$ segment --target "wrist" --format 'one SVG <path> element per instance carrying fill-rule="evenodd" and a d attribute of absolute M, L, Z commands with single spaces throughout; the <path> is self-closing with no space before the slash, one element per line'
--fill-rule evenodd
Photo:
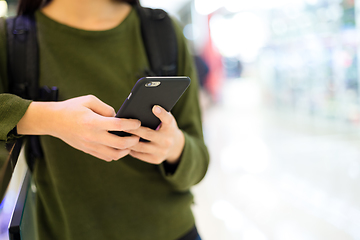
<path fill-rule="evenodd" d="M 33 101 L 29 106 L 27 110 L 24 115 L 18 123 L 17 126 L 17 130 L 18 134 L 23 135 L 46 135 L 51 134 L 52 130 L 51 126 L 54 122 L 55 118 L 54 119 L 54 114 L 56 107 L 57 103 L 53 102 L 37 102 Z"/>
<path fill-rule="evenodd" d="M 171 155 L 167 158 L 166 162 L 170 164 L 178 164 L 179 160 L 180 161 L 182 153 L 184 148 L 185 142 L 185 138 L 183 132 L 180 130 L 178 130 L 177 139 L 176 143 Z"/>

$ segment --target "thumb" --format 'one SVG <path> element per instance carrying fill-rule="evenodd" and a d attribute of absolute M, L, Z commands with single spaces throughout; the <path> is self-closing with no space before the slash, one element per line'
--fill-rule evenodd
<path fill-rule="evenodd" d="M 84 98 L 87 98 L 85 102 L 85 106 L 92 110 L 94 112 L 102 116 L 109 117 L 114 117 L 116 114 L 114 109 L 113 108 L 96 97 L 92 95 L 87 96 Z"/>
<path fill-rule="evenodd" d="M 160 121 L 164 124 L 170 124 L 172 121 L 173 120 L 173 116 L 163 108 L 157 105 L 155 105 L 152 110 L 155 116 L 160 119 Z"/>

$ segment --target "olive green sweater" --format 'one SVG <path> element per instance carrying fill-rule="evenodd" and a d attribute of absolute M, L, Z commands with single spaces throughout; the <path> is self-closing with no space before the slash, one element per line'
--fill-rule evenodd
<path fill-rule="evenodd" d="M 202 180 L 207 170 L 209 159 L 208 152 L 203 140 L 200 112 L 197 93 L 198 89 L 195 69 L 180 28 L 176 25 L 179 53 L 179 75 L 191 76 L 192 83 L 186 92 L 172 110 L 179 127 L 185 134 L 185 145 L 179 165 L 173 174 L 168 174 L 162 165 L 152 165 L 127 156 L 119 160 L 108 163 L 71 147 L 59 139 L 49 136 L 40 136 L 45 157 L 36 162 L 33 176 L 37 187 L 36 212 L 39 240 L 102 240 L 106 239 L 145 240 L 170 240 L 179 238 L 193 227 L 194 219 L 190 207 L 194 200 L 189 188 Z M 124 21 L 115 28 L 104 31 L 86 31 L 63 25 L 49 18 L 40 12 L 35 13 L 38 24 L 38 38 L 40 49 L 40 85 L 57 86 L 60 92 L 59 96 L 61 100 L 89 94 L 93 94 L 106 103 L 118 109 L 148 64 L 140 32 L 139 19 L 134 8 Z M 5 21 L 0 18 L 0 103 L 0 141 L 6 141 L 9 137 L 9 132 L 14 128 L 25 112 L 30 102 L 7 93 Z"/>

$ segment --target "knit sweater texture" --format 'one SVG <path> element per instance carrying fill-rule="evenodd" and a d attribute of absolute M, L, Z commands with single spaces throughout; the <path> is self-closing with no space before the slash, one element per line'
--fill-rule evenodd
<path fill-rule="evenodd" d="M 190 86 L 173 109 L 172 112 L 185 136 L 185 145 L 178 167 L 173 174 L 167 173 L 163 164 L 153 165 L 128 156 L 114 162 L 106 162 L 73 148 L 57 138 L 50 136 L 40 136 L 44 154 L 44 159 L 37 159 L 32 176 L 37 188 L 36 199 L 36 231 L 39 240 L 97 240 L 101 239 L 122 240 L 169 240 L 178 239 L 196 224 L 190 207 L 194 202 L 190 188 L 202 180 L 208 168 L 209 158 L 202 134 L 201 117 L 198 100 L 198 83 L 192 58 L 188 50 L 179 25 L 175 23 L 178 45 L 178 75 L 189 76 L 192 80 Z M 36 15 L 40 56 L 40 86 L 58 86 L 60 100 L 91 94 L 118 110 L 135 83 L 149 66 L 141 36 L 139 18 L 134 8 L 123 22 L 114 28 L 103 31 L 88 31 L 74 28 L 55 21 L 38 11 Z M 0 19 L 0 139 L 3 143 L 9 139 L 11 130 L 15 127 L 26 111 L 31 102 L 8 93 L 6 46 L 6 32 L 5 19 Z"/>

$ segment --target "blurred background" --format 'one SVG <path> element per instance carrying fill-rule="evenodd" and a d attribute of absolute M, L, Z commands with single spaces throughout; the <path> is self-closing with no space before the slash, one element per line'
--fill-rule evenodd
<path fill-rule="evenodd" d="M 201 88 L 200 92 L 205 140 L 211 155 L 211 162 L 208 173 L 204 180 L 193 188 L 195 199 L 194 210 L 199 230 L 204 240 L 360 240 L 360 98 L 359 31 L 360 25 L 359 0 L 224 0 L 220 1 L 198 0 L 141 0 L 144 6 L 165 9 L 180 22 L 197 66 Z M 5 235 L 13 200 L 18 192 L 15 183 L 0 207 L 0 231 Z M 15 15 L 16 1 L 0 1 L 0 16 Z M 21 179 L 21 171 L 14 177 Z"/>

